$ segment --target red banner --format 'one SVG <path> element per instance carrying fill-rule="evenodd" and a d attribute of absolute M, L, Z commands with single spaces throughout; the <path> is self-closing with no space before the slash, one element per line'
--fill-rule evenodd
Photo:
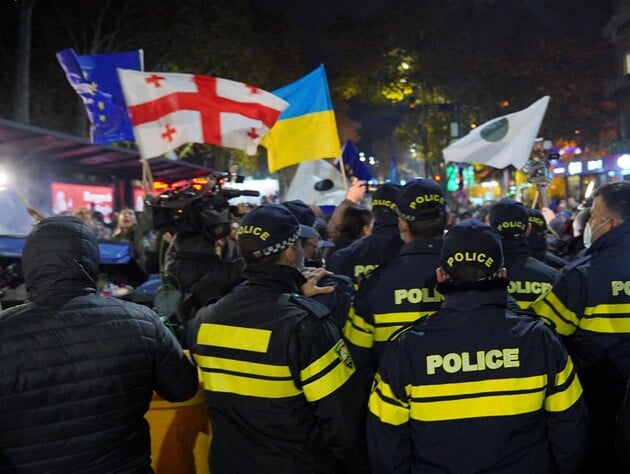
<path fill-rule="evenodd" d="M 109 186 L 100 186 L 80 184 L 72 184 L 57 182 L 51 183 L 51 195 L 52 209 L 54 214 L 66 213 L 74 211 L 82 207 L 90 208 L 103 214 L 105 222 L 110 222 L 111 215 L 113 208 L 113 188 Z"/>

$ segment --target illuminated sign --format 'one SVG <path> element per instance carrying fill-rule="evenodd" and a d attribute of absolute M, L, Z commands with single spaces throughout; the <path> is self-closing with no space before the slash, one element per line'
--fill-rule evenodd
<path fill-rule="evenodd" d="M 593 160 L 587 161 L 587 170 L 590 171 L 594 171 L 599 170 L 603 168 L 603 160 L 601 159 L 596 159 L 598 160 Z"/>
<path fill-rule="evenodd" d="M 617 160 L 617 164 L 619 168 L 624 169 L 629 169 L 630 167 L 630 155 L 626 154 L 620 156 Z"/>
<path fill-rule="evenodd" d="M 562 174 L 566 172 L 566 169 L 563 167 L 556 167 L 558 168 L 554 168 L 553 171 L 554 174 Z"/>
<path fill-rule="evenodd" d="M 109 186 L 101 186 L 53 182 L 51 185 L 51 197 L 53 213 L 57 214 L 71 212 L 83 207 L 90 208 L 102 213 L 106 222 L 109 222 L 113 208 L 113 188 Z"/>
<path fill-rule="evenodd" d="M 568 165 L 568 171 L 570 175 L 580 174 L 582 171 L 583 167 L 582 162 L 570 162 Z"/>

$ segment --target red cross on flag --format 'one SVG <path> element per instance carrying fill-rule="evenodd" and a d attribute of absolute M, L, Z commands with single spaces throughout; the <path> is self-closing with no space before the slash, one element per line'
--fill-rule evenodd
<path fill-rule="evenodd" d="M 117 69 L 137 144 L 142 158 L 154 158 L 189 142 L 204 143 L 244 150 L 250 155 L 255 153 L 259 142 L 274 124 L 283 110 L 289 106 L 287 102 L 271 93 L 246 84 L 224 79 L 190 74 L 145 72 L 123 69 Z"/>

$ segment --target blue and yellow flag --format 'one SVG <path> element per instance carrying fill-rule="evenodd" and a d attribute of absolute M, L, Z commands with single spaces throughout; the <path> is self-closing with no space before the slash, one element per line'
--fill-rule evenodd
<path fill-rule="evenodd" d="M 117 68 L 142 70 L 142 50 L 118 53 L 77 56 L 73 49 L 67 49 L 57 52 L 57 59 L 66 73 L 67 79 L 79 95 L 84 103 L 91 125 L 91 141 L 98 144 L 135 139 L 117 73 Z"/>
<path fill-rule="evenodd" d="M 268 168 L 270 172 L 306 161 L 327 158 L 334 158 L 340 155 L 340 146 L 335 117 L 327 82 L 324 66 L 320 65 L 317 69 L 297 81 L 271 92 L 290 103 L 268 134 L 262 139 L 261 144 L 267 148 Z"/>

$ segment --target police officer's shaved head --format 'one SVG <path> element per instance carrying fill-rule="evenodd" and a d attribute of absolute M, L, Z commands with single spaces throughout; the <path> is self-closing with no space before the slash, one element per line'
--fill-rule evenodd
<path fill-rule="evenodd" d="M 618 181 L 620 182 L 607 183 L 596 191 L 593 198 L 600 197 L 607 209 L 616 215 L 619 220 L 623 222 L 630 220 L 630 182 L 626 181 Z"/>

